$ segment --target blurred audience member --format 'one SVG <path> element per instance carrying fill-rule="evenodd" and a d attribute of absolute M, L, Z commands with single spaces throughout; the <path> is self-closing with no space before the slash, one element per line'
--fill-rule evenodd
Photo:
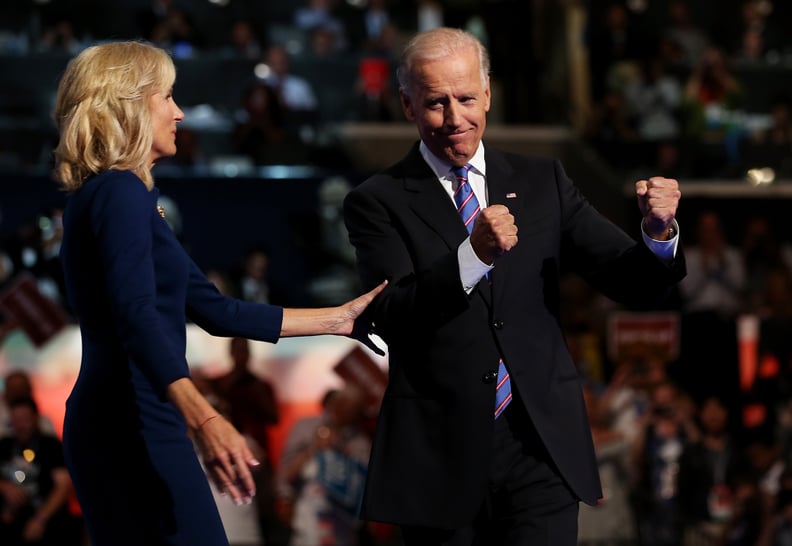
<path fill-rule="evenodd" d="M 82 528 L 79 520 L 70 514 L 68 503 L 72 490 L 71 479 L 65 466 L 61 444 L 57 437 L 41 432 L 38 426 L 39 418 L 38 408 L 32 398 L 16 398 L 10 404 L 12 436 L 0 439 L 0 540 L 4 546 L 21 546 L 25 544 L 36 544 L 44 546 L 74 546 L 82 542 Z"/>
<path fill-rule="evenodd" d="M 590 73 L 592 85 L 592 96 L 595 102 L 599 102 L 608 92 L 607 82 L 612 68 L 621 61 L 632 61 L 642 58 L 645 54 L 644 41 L 639 31 L 634 25 L 624 1 L 611 0 L 601 9 L 595 11 L 588 34 L 589 38 Z"/>
<path fill-rule="evenodd" d="M 697 419 L 701 435 L 698 439 L 689 443 L 684 449 L 679 461 L 678 491 L 683 546 L 695 546 L 699 544 L 712 544 L 721 534 L 727 519 L 732 516 L 734 502 L 731 484 L 736 472 L 741 470 L 741 453 L 731 434 L 728 407 L 717 397 L 708 397 L 699 406 Z"/>
<path fill-rule="evenodd" d="M 7 373 L 4 378 L 3 396 L 0 400 L 0 437 L 10 436 L 13 432 L 11 423 L 10 408 L 12 404 L 18 400 L 35 399 L 33 385 L 30 375 L 24 370 L 18 369 Z M 53 423 L 49 418 L 43 415 L 39 414 L 39 420 L 38 427 L 41 432 L 48 435 L 56 435 Z"/>
<path fill-rule="evenodd" d="M 238 292 L 243 300 L 260 303 L 272 303 L 272 297 L 269 279 L 270 258 L 266 249 L 260 246 L 255 246 L 247 251 L 243 259 L 241 275 L 238 282 Z"/>
<path fill-rule="evenodd" d="M 721 133 L 724 129 L 724 113 L 738 107 L 743 91 L 741 84 L 729 66 L 729 60 L 720 49 L 709 47 L 703 53 L 687 78 L 684 91 L 688 133 L 694 136 L 701 136 L 708 132 L 714 132 Z"/>
<path fill-rule="evenodd" d="M 245 436 L 255 443 L 255 451 L 261 464 L 254 476 L 256 483 L 256 495 L 254 499 L 257 509 L 261 535 L 268 546 L 286 546 L 288 539 L 288 530 L 277 515 L 275 509 L 274 470 L 269 438 L 270 428 L 279 422 L 279 414 L 275 391 L 271 384 L 254 373 L 250 367 L 250 349 L 248 339 L 232 338 L 228 348 L 232 359 L 232 369 L 226 374 L 216 379 L 217 393 L 227 408 L 229 421 Z"/>
<path fill-rule="evenodd" d="M 318 102 L 314 91 L 308 80 L 292 72 L 288 52 L 283 45 L 275 44 L 267 48 L 265 61 L 270 70 L 263 81 L 274 89 L 284 109 L 288 125 L 292 127 L 298 127 L 305 123 L 312 123 L 318 120 Z"/>
<path fill-rule="evenodd" d="M 739 30 L 734 38 L 728 53 L 736 62 L 749 64 L 762 63 L 768 60 L 768 55 L 779 55 L 782 43 L 772 23 L 773 9 L 772 3 L 765 0 L 743 0 L 740 9 L 740 23 Z"/>
<path fill-rule="evenodd" d="M 58 53 L 70 56 L 75 55 L 85 46 L 77 36 L 73 21 L 68 17 L 64 16 L 56 18 L 45 25 L 42 31 L 38 46 L 39 51 L 50 53 Z"/>
<path fill-rule="evenodd" d="M 605 389 L 601 394 L 595 407 L 599 413 L 599 419 L 604 421 L 627 441 L 634 444 L 642 432 L 643 427 L 650 404 L 650 394 L 653 387 L 667 381 L 666 365 L 662 360 L 654 358 L 636 358 L 622 360 L 616 364 L 616 368 Z"/>
<path fill-rule="evenodd" d="M 164 22 L 171 10 L 176 9 L 177 4 L 176 0 L 148 0 L 145 7 L 138 9 L 135 15 L 135 20 L 137 27 L 137 34 L 139 38 L 148 39 L 152 34 L 158 25 Z"/>
<path fill-rule="evenodd" d="M 360 116 L 361 121 L 384 122 L 403 119 L 398 93 L 395 86 L 391 80 L 392 68 L 389 58 L 373 55 L 374 56 L 361 58 L 359 66 L 358 78 L 355 88 L 355 92 L 358 96 Z"/>
<path fill-rule="evenodd" d="M 742 296 L 746 283 L 745 267 L 740 249 L 728 243 L 719 214 L 713 211 L 703 211 L 698 217 L 695 234 L 695 243 L 686 247 L 687 275 L 679 284 L 683 302 L 683 311 L 687 313 L 710 313 L 726 318 L 733 318 L 743 307 Z"/>
<path fill-rule="evenodd" d="M 629 111 L 623 92 L 611 91 L 605 94 L 602 99 L 594 103 L 583 133 L 584 137 L 609 164 L 617 167 L 625 165 L 625 159 L 629 160 L 629 154 L 625 154 L 625 150 L 632 149 L 631 145 L 639 142 L 639 135 Z"/>
<path fill-rule="evenodd" d="M 662 34 L 677 45 L 681 53 L 685 66 L 693 67 L 703 55 L 705 50 L 710 44 L 705 32 L 697 25 L 692 16 L 688 0 L 671 0 L 668 5 L 669 23 Z"/>
<path fill-rule="evenodd" d="M 303 438 L 296 438 L 297 433 L 305 434 L 305 427 L 295 428 L 288 440 L 281 466 L 282 482 L 288 485 L 293 494 L 292 538 L 290 546 L 356 546 L 364 528 L 357 516 L 367 469 L 371 441 L 363 426 L 365 415 L 366 398 L 362 390 L 348 383 L 329 399 L 324 418 L 312 423 L 318 425 Z"/>
<path fill-rule="evenodd" d="M 755 477 L 758 490 L 765 499 L 764 503 L 776 497 L 781 489 L 782 480 L 788 467 L 787 463 L 782 456 L 781 447 L 774 431 L 769 427 L 757 427 L 746 431 L 743 440 L 744 451 L 751 474 Z"/>
<path fill-rule="evenodd" d="M 294 23 L 296 27 L 305 31 L 312 35 L 315 41 L 317 34 L 322 34 L 325 45 L 326 53 L 334 53 L 346 50 L 348 45 L 345 26 L 342 21 L 336 14 L 336 8 L 337 0 L 306 0 L 306 4 L 296 10 L 294 16 Z M 316 44 L 314 43 L 313 48 L 316 54 Z"/>
<path fill-rule="evenodd" d="M 635 490 L 640 538 L 640 543 L 645 546 L 678 546 L 680 538 L 679 528 L 678 485 L 679 460 L 687 444 L 696 438 L 696 432 L 681 404 L 682 394 L 672 382 L 668 381 L 655 386 L 651 394 L 650 403 L 640 435 L 636 439 L 632 447 L 634 459 L 638 473 Z"/>
<path fill-rule="evenodd" d="M 415 23 L 415 30 L 419 32 L 425 31 L 444 26 L 445 24 L 443 5 L 439 0 L 417 0 L 416 4 Z"/>
<path fill-rule="evenodd" d="M 294 478 L 295 470 L 291 470 L 287 475 L 284 469 L 301 467 L 307 451 L 315 442 L 319 427 L 327 427 L 331 421 L 334 401 L 338 393 L 338 389 L 328 389 L 321 400 L 321 412 L 316 415 L 309 415 L 298 419 L 291 426 L 282 449 L 275 482 L 278 499 L 278 510 L 282 520 L 291 526 L 294 513 L 294 505 L 297 494 L 297 483 Z"/>
<path fill-rule="evenodd" d="M 308 155 L 305 145 L 288 130 L 285 112 L 273 88 L 262 82 L 255 82 L 248 87 L 242 98 L 242 108 L 238 113 L 232 137 L 238 152 L 250 157 L 256 165 L 291 165 L 304 163 Z"/>
<path fill-rule="evenodd" d="M 599 418 L 602 412 L 597 409 L 599 402 L 592 388 L 587 386 L 583 392 L 590 419 L 591 428 L 604 496 L 596 506 L 590 506 L 584 503 L 580 504 L 578 542 L 579 546 L 610 544 L 633 544 L 638 539 L 631 499 L 630 444 L 621 433 Z"/>
<path fill-rule="evenodd" d="M 274 389 L 271 384 L 254 373 L 250 367 L 250 353 L 249 340 L 242 338 L 230 338 L 229 351 L 232 361 L 232 367 L 230 371 L 216 379 L 217 392 L 221 399 L 226 402 L 231 423 L 242 433 L 254 439 L 260 449 L 271 459 L 269 451 L 269 428 L 279 422 L 278 407 Z"/>
<path fill-rule="evenodd" d="M 745 294 L 746 310 L 763 314 L 762 308 L 769 303 L 766 299 L 768 282 L 773 272 L 777 271 L 787 275 L 792 275 L 792 245 L 779 239 L 775 231 L 766 217 L 756 215 L 747 219 L 743 232 L 743 236 L 740 251 L 744 260 L 745 274 Z"/>
<path fill-rule="evenodd" d="M 351 48 L 365 53 L 372 52 L 378 52 L 388 48 L 388 42 L 392 39 L 392 35 L 396 28 L 395 23 L 388 0 L 367 0 L 361 8 L 345 10 L 344 24 Z"/>
<path fill-rule="evenodd" d="M 11 270 L 18 274 L 22 272 L 29 272 L 37 278 L 43 279 L 38 283 L 41 291 L 50 295 L 52 294 L 51 285 L 46 274 L 46 262 L 43 256 L 44 234 L 37 216 L 34 220 L 26 222 L 20 225 L 6 247 L 7 255 L 11 263 Z"/>
<path fill-rule="evenodd" d="M 715 546 L 774 546 L 773 541 L 772 500 L 763 494 L 754 476 L 750 474 L 742 474 L 735 478 L 732 485 L 734 500 L 732 514 L 725 523 L 722 533 L 715 542 Z"/>
<path fill-rule="evenodd" d="M 635 118 L 638 132 L 641 138 L 650 141 L 677 138 L 680 134 L 680 109 L 682 97 L 682 90 L 681 85 L 677 78 L 667 72 L 662 60 L 658 57 L 642 61 L 640 74 L 628 86 L 624 92 L 628 109 Z"/>
<path fill-rule="evenodd" d="M 316 263 L 312 268 L 314 275 L 307 287 L 307 291 L 314 304 L 335 302 L 343 299 L 345 294 L 360 293 L 359 280 L 355 266 L 355 251 L 348 238 L 342 215 L 343 199 L 351 188 L 351 184 L 346 178 L 333 176 L 326 179 L 319 185 L 318 192 L 319 242 L 311 241 L 317 255 Z"/>
<path fill-rule="evenodd" d="M 715 177 L 713 176 L 732 177 L 736 176 L 741 165 L 740 146 L 748 131 L 741 117 L 740 112 L 746 92 L 744 86 L 730 67 L 731 61 L 720 49 L 712 47 L 707 49 L 697 65 L 693 69 L 685 83 L 685 97 L 682 106 L 684 129 L 689 144 L 694 147 L 693 158 L 693 176 Z"/>
<path fill-rule="evenodd" d="M 195 25 L 191 14 L 184 9 L 177 7 L 171 7 L 164 18 L 157 22 L 149 35 L 148 40 L 159 47 L 169 50 L 175 58 L 191 58 L 206 47 L 205 38 Z"/>
<path fill-rule="evenodd" d="M 261 58 L 262 52 L 261 44 L 255 28 L 252 22 L 247 19 L 241 18 L 233 21 L 229 30 L 227 43 L 223 49 L 224 53 L 231 57 L 236 58 L 250 60 L 257 60 Z"/>
<path fill-rule="evenodd" d="M 792 546 L 792 473 L 787 469 L 782 477 L 782 486 L 776 498 L 774 509 L 773 534 L 774 546 Z"/>
<path fill-rule="evenodd" d="M 309 33 L 309 50 L 311 55 L 316 59 L 320 61 L 329 61 L 338 58 L 343 49 L 339 44 L 339 35 L 330 28 L 323 26 L 312 29 Z"/>
<path fill-rule="evenodd" d="M 745 266 L 740 248 L 730 242 L 721 219 L 721 212 L 705 208 L 698 212 L 692 234 L 691 243 L 686 246 L 687 276 L 678 285 L 680 301 L 681 320 L 680 343 L 680 364 L 676 369 L 676 377 L 697 400 L 709 395 L 717 395 L 732 405 L 731 410 L 736 411 L 740 398 L 736 317 L 745 310 L 744 295 L 746 284 Z"/>

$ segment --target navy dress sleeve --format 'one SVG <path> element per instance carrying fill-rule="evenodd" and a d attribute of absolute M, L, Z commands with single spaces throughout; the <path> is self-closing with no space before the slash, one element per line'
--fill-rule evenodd
<path fill-rule="evenodd" d="M 212 335 L 230 337 L 241 337 L 274 343 L 279 339 L 283 315 L 283 307 L 249 302 L 228 297 L 219 292 L 213 283 L 209 280 L 191 259 L 187 294 L 187 316 L 199 326 Z"/>
<path fill-rule="evenodd" d="M 184 355 L 174 354 L 173 345 L 166 337 L 166 329 L 160 324 L 161 318 L 157 308 L 157 293 L 152 251 L 152 237 L 151 214 L 156 204 L 156 195 L 149 191 L 139 178 L 130 172 L 120 172 L 111 184 L 102 184 L 95 193 L 90 209 L 91 223 L 98 246 L 106 284 L 107 295 L 119 338 L 126 353 L 139 364 L 158 392 L 164 393 L 170 383 L 190 374 Z"/>

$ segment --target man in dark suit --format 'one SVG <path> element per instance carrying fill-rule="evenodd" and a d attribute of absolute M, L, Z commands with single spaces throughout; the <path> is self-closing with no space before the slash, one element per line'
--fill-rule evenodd
<path fill-rule="evenodd" d="M 602 494 L 578 376 L 559 325 L 559 276 L 562 268 L 578 272 L 606 295 L 618 301 L 647 306 L 657 303 L 685 273 L 674 218 L 680 195 L 677 181 L 658 177 L 635 183 L 638 202 L 643 215 L 643 240 L 638 243 L 598 213 L 577 190 L 557 161 L 523 157 L 483 147 L 482 138 L 490 105 L 489 62 L 486 50 L 471 34 L 443 27 L 419 34 L 406 46 L 398 72 L 403 113 L 416 124 L 421 139 L 403 160 L 353 189 L 345 200 L 345 218 L 364 285 L 375 286 L 384 276 L 392 281 L 371 307 L 373 327 L 389 346 L 389 378 L 371 455 L 362 518 L 399 524 L 407 546 L 488 545 L 572 546 L 576 543 L 578 502 L 595 503 Z M 465 192 L 472 185 L 473 195 L 460 204 L 456 194 Z"/>

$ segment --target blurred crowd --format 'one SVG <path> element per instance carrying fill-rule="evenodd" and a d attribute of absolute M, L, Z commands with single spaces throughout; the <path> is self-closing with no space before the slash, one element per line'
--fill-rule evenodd
<path fill-rule="evenodd" d="M 684 237 L 688 274 L 668 303 L 667 311 L 678 319 L 678 353 L 672 354 L 648 342 L 617 352 L 601 348 L 613 340 L 608 315 L 618 311 L 606 300 L 593 299 L 588 288 L 570 277 L 563 291 L 568 314 L 562 319 L 581 372 L 605 496 L 596 507 L 581 506 L 580 543 L 585 545 L 700 546 L 777 546 L 789 544 L 792 485 L 792 355 L 788 332 L 792 331 L 792 245 L 778 238 L 776 229 L 759 215 L 750 218 L 735 231 L 734 220 L 714 210 L 701 210 L 693 224 L 686 226 Z M 748 338 L 739 332 L 748 321 L 757 328 Z"/>
<path fill-rule="evenodd" d="M 777 178 L 789 178 L 792 174 L 792 118 L 792 85 L 789 78 L 767 79 L 767 74 L 777 72 L 792 61 L 792 42 L 785 30 L 790 20 L 789 3 L 763 0 L 746 0 L 736 4 L 713 4 L 709 15 L 703 14 L 701 3 L 684 0 L 661 2 L 665 9 L 653 28 L 647 28 L 629 7 L 631 2 L 608 1 L 599 13 L 594 12 L 589 43 L 592 105 L 583 134 L 599 153 L 620 172 L 631 175 L 649 172 L 684 178 L 742 178 L 750 168 L 772 168 Z"/>
<path fill-rule="evenodd" d="M 109 39 L 143 38 L 170 50 L 176 60 L 223 59 L 255 63 L 256 76 L 222 83 L 239 89 L 237 106 L 229 113 L 216 104 L 186 105 L 187 118 L 180 133 L 179 154 L 171 164 L 205 166 L 215 154 L 237 154 L 253 165 L 284 164 L 350 166 L 327 123 L 342 121 L 403 121 L 393 73 L 401 47 L 413 32 L 441 25 L 463 26 L 478 36 L 491 51 L 493 88 L 501 105 L 490 121 L 512 123 L 576 124 L 575 130 L 620 174 L 633 175 L 648 171 L 696 178 L 741 177 L 751 167 L 772 167 L 779 177 L 790 177 L 790 85 L 787 71 L 792 70 L 792 40 L 786 30 L 792 21 L 792 9 L 787 2 L 764 0 L 663 0 L 591 0 L 584 2 L 437 0 L 304 0 L 300 2 L 269 2 L 259 7 L 224 1 L 130 0 L 105 7 L 86 1 L 12 3 L 0 10 L 0 53 L 11 56 L 71 55 L 90 44 Z M 221 146 L 202 131 L 217 113 L 226 116 L 223 130 L 231 136 Z M 574 53 L 564 35 L 581 32 L 580 46 L 587 61 L 583 69 L 570 62 Z M 569 26 L 576 10 L 584 15 L 583 26 Z M 573 105 L 572 96 L 584 96 L 582 103 Z M 72 9 L 90 3 L 86 11 Z"/>
<path fill-rule="evenodd" d="M 611 315 L 634 310 L 619 308 L 573 276 L 562 276 L 562 324 L 580 372 L 603 482 L 604 499 L 596 506 L 581 506 L 579 543 L 584 546 L 785 546 L 792 534 L 792 291 L 792 244 L 779 236 L 778 227 L 757 214 L 738 226 L 734 218 L 711 209 L 700 211 L 693 222 L 681 222 L 689 273 L 659 312 L 671 314 L 678 322 L 676 353 L 638 344 L 624 353 L 611 352 Z M 196 370 L 196 380 L 207 397 L 243 431 L 266 464 L 259 474 L 257 504 L 239 509 L 217 498 L 233 544 L 333 545 L 399 545 L 399 533 L 390 526 L 364 525 L 355 518 L 377 407 L 354 385 L 348 384 L 317 401 L 319 412 L 294 422 L 278 455 L 269 454 L 268 430 L 279 422 L 278 390 L 251 367 L 248 340 L 229 340 L 230 371 L 217 377 Z M 216 270 L 209 274 L 220 289 L 254 301 L 278 300 L 276 287 L 267 284 L 268 254 L 259 247 L 245 256 L 238 277 Z M 58 437 L 45 419 L 37 420 L 30 385 L 15 371 L 5 378 L 6 407 L 0 418 L 13 424 L 15 414 L 41 434 Z M 18 476 L 19 453 L 14 450 L 0 481 L 7 503 L 21 502 L 27 498 L 8 476 Z M 754 367 L 747 369 L 739 331 L 746 318 L 755 321 Z M 79 528 L 79 509 L 60 492 L 42 490 L 64 501 L 66 529 Z M 59 283 L 38 269 L 42 293 Z M 16 441 L 12 445 L 24 451 L 26 443 Z M 39 249 L 30 249 L 30 255 L 44 256 Z"/>
<path fill-rule="evenodd" d="M 364 482 L 377 404 L 363 388 L 351 382 L 326 391 L 316 412 L 296 418 L 288 428 L 285 442 L 279 452 L 273 449 L 271 443 L 272 428 L 280 423 L 281 413 L 277 391 L 270 382 L 253 372 L 248 339 L 233 338 L 227 343 L 231 366 L 225 373 L 210 375 L 199 369 L 194 370 L 193 378 L 203 395 L 243 433 L 261 466 L 254 475 L 257 493 L 253 503 L 236 506 L 210 483 L 231 546 L 397 546 L 398 534 L 391 526 L 362 524 L 356 516 Z M 89 546 L 89 542 L 64 460 L 60 435 L 47 417 L 39 412 L 32 375 L 21 368 L 4 374 L 0 402 L 0 538 L 4 546 Z"/>
<path fill-rule="evenodd" d="M 582 376 L 605 494 L 599 506 L 581 506 L 580 543 L 589 546 L 792 546 L 792 280 L 792 243 L 785 229 L 757 213 L 731 217 L 714 208 L 680 225 L 689 273 L 664 308 L 679 320 L 679 352 L 671 357 L 645 350 L 625 356 L 608 354 L 608 316 L 619 310 L 574 278 L 564 276 L 562 322 Z M 307 57 L 332 60 L 355 54 L 366 60 L 344 93 L 356 98 L 353 119 L 385 121 L 402 119 L 391 79 L 394 56 L 408 33 L 440 24 L 466 26 L 488 44 L 493 54 L 494 81 L 502 83 L 505 122 L 566 122 L 566 114 L 550 78 L 554 26 L 514 30 L 523 14 L 541 23 L 556 19 L 561 2 L 339 1 L 268 2 L 255 13 L 236 8 L 214 26 L 205 14 L 232 7 L 165 0 L 117 3 L 131 15 L 124 20 L 91 25 L 103 11 L 84 17 L 56 2 L 8 3 L 0 32 L 0 47 L 6 55 L 73 54 L 91 43 L 111 37 L 142 37 L 168 48 L 178 60 L 214 55 L 263 63 L 257 78 L 247 83 L 229 133 L 233 150 L 254 165 L 274 164 L 347 166 L 343 154 L 322 142 L 320 93 L 309 75 L 292 69 Z M 792 83 L 767 89 L 757 100 L 752 70 L 784 71 L 792 62 L 789 2 L 768 0 L 692 1 L 585 1 L 589 112 L 580 135 L 619 173 L 629 178 L 655 173 L 682 179 L 700 177 L 741 177 L 749 168 L 770 167 L 779 178 L 792 176 Z M 256 504 L 248 509 L 220 505 L 233 545 L 398 545 L 399 535 L 388 526 L 363 525 L 354 518 L 372 434 L 372 407 L 353 384 L 326 394 L 319 413 L 295 423 L 278 458 L 268 457 L 267 430 L 279 421 L 276 390 L 250 369 L 247 341 L 235 339 L 228 343 L 234 369 L 222 377 L 195 376 L 204 391 L 264 456 Z M 58 435 L 39 413 L 29 379 L 16 370 L 5 377 L 0 416 L 0 543 L 34 543 L 55 528 L 68 545 L 83 543 L 78 513 L 57 447 Z M 70 312 L 64 298 L 58 253 L 62 226 L 60 209 L 47 210 L 0 242 L 0 293 L 24 272 L 34 276 L 40 293 Z M 338 214 L 339 199 L 349 188 L 342 180 L 325 183 L 317 216 L 325 259 L 307 287 L 310 304 L 334 304 L 357 292 L 353 261 Z M 290 289 L 270 274 L 272 257 L 267 246 L 254 246 L 232 266 L 206 271 L 221 291 L 247 300 L 290 305 Z M 179 154 L 168 163 L 198 167 L 212 161 L 198 128 L 179 130 Z M 757 363 L 747 376 L 737 328 L 747 316 L 758 324 Z M 5 329 L 15 326 L 0 315 L 0 345 Z M 529 38 L 509 49 L 515 31 Z M 30 462 L 30 450 L 49 454 Z"/>

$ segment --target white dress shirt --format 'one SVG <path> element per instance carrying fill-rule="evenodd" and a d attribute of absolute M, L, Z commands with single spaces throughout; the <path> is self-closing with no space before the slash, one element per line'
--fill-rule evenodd
<path fill-rule="evenodd" d="M 474 252 L 469 235 L 460 245 L 457 252 L 460 270 L 460 278 L 462 285 L 466 292 L 470 293 L 475 286 L 495 265 L 489 265 L 482 262 Z M 477 199 L 482 210 L 488 206 L 486 179 L 486 165 L 483 142 L 480 142 L 477 150 L 469 162 L 472 167 L 468 174 L 468 181 Z M 452 165 L 434 155 L 421 140 L 419 149 L 422 156 L 443 186 L 455 207 L 454 194 L 455 176 L 452 171 Z M 648 248 L 662 261 L 669 262 L 674 259 L 679 239 L 679 228 L 675 219 L 673 223 L 675 234 L 673 238 L 667 241 L 660 241 L 652 239 L 641 229 L 643 239 Z"/>

